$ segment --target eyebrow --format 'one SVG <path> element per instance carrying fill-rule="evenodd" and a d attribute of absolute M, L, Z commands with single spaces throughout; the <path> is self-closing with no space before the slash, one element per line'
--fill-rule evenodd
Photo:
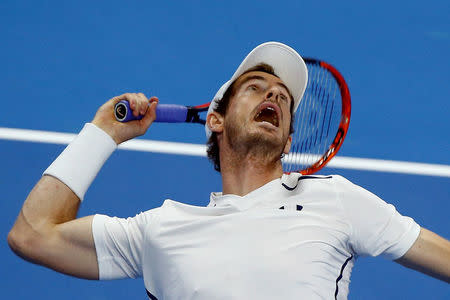
<path fill-rule="evenodd" d="M 258 75 L 253 75 L 244 79 L 241 83 L 241 85 L 243 85 L 247 82 L 255 79 L 258 80 L 267 81 L 265 77 Z M 281 82 L 277 82 L 276 84 L 280 86 L 286 90 L 289 96 L 293 99 L 292 95 L 291 95 L 290 91 L 285 84 Z"/>

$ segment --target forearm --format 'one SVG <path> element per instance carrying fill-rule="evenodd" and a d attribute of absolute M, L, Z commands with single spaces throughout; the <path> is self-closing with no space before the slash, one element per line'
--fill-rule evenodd
<path fill-rule="evenodd" d="M 75 219 L 77 214 L 80 203 L 80 200 L 70 188 L 55 177 L 44 175 L 35 186 L 30 193 L 24 203 L 21 211 L 16 222 L 20 221 L 36 230 L 40 227 L 43 228 L 60 224 Z"/>
<path fill-rule="evenodd" d="M 51 251 L 52 242 L 57 241 L 62 244 L 69 243 L 59 232 L 57 226 L 75 219 L 77 214 L 80 203 L 86 191 L 104 163 L 116 147 L 115 142 L 102 130 L 91 124 L 87 124 L 79 134 L 43 174 L 45 174 L 30 193 L 25 202 L 15 224 L 8 237 L 8 241 L 12 249 L 19 255 L 27 259 L 32 260 L 44 251 Z M 81 246 L 91 241 L 88 234 L 84 240 L 74 240 Z M 85 225 L 72 228 L 69 232 L 73 233 L 80 228 L 86 232 Z"/>
<path fill-rule="evenodd" d="M 402 257 L 395 261 L 405 266 L 444 281 L 450 283 L 450 241 L 424 228 L 422 228 L 418 239 L 407 253 Z"/>
<path fill-rule="evenodd" d="M 75 219 L 78 211 L 80 200 L 66 185 L 54 177 L 48 176 L 43 176 L 30 193 L 27 198 L 17 218 L 15 223 L 8 236 L 8 242 L 12 250 L 18 255 L 27 260 L 41 264 L 45 264 L 41 258 L 43 253 L 47 252 L 49 248 L 45 245 L 50 243 L 55 239 L 51 238 L 57 233 L 56 226 L 65 222 Z"/>

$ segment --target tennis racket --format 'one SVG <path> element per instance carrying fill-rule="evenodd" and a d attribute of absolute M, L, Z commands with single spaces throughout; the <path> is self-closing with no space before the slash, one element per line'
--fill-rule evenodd
<path fill-rule="evenodd" d="M 343 77 L 337 69 L 327 62 L 311 58 L 303 58 L 308 68 L 308 84 L 301 102 L 294 117 L 295 118 L 293 138 L 290 153 L 283 158 L 283 169 L 286 173 L 297 171 L 305 175 L 315 173 L 321 169 L 336 155 L 343 143 L 349 127 L 351 112 L 351 99 L 348 86 Z"/>
<path fill-rule="evenodd" d="M 306 175 L 315 173 L 325 166 L 338 152 L 345 138 L 349 126 L 351 111 L 351 100 L 349 90 L 344 78 L 336 68 L 323 61 L 311 58 L 303 58 L 308 68 L 308 82 L 306 90 L 295 115 L 293 139 L 290 153 L 282 159 L 284 173 L 299 172 Z M 202 112 L 207 112 L 210 103 L 195 106 L 188 106 L 168 104 L 157 104 L 155 122 L 181 123 L 181 122 L 205 124 L 205 120 L 202 116 Z M 127 101 L 123 100 L 116 104 L 114 112 L 118 121 L 125 122 L 142 118 L 142 116 L 134 117 Z"/>

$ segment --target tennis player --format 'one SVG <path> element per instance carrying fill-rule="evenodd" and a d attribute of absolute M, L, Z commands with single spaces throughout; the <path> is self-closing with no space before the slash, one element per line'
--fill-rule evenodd
<path fill-rule="evenodd" d="M 145 133 L 155 118 L 158 98 L 149 98 L 140 93 L 128 93 L 113 98 L 101 106 L 92 122 L 86 124 L 78 136 L 50 166 L 28 196 L 8 237 L 9 244 L 15 253 L 27 260 L 76 277 L 100 280 L 143 277 L 149 299 L 347 299 L 351 270 L 358 256 L 381 256 L 450 283 L 450 242 L 420 226 L 411 218 L 399 214 L 394 207 L 366 190 L 339 176 L 302 176 L 296 173 L 283 175 L 280 156 L 289 152 L 292 117 L 302 97 L 307 82 L 307 70 L 301 57 L 291 48 L 280 43 L 270 42 L 258 46 L 243 61 L 230 80 L 223 85 L 215 96 L 207 117 L 208 155 L 222 175 L 223 192 L 212 193 L 208 207 L 198 207 L 167 200 L 159 207 L 127 219 L 98 215 L 76 219 L 78 209 L 87 189 L 104 163 L 120 143 Z M 143 115 L 143 120 L 124 123 L 117 122 L 113 115 L 113 107 L 119 100 L 128 100 L 135 115 Z"/>

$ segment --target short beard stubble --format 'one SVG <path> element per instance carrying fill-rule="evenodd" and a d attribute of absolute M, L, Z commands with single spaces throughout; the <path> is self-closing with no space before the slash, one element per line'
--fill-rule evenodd
<path fill-rule="evenodd" d="M 246 128 L 249 124 L 240 122 L 234 119 L 224 123 L 227 134 L 226 139 L 232 150 L 241 158 L 248 158 L 260 160 L 265 163 L 275 163 L 280 160 L 289 136 L 283 136 L 281 142 L 277 139 L 272 138 L 262 132 L 251 132 Z M 237 125 L 242 124 L 244 125 Z"/>

